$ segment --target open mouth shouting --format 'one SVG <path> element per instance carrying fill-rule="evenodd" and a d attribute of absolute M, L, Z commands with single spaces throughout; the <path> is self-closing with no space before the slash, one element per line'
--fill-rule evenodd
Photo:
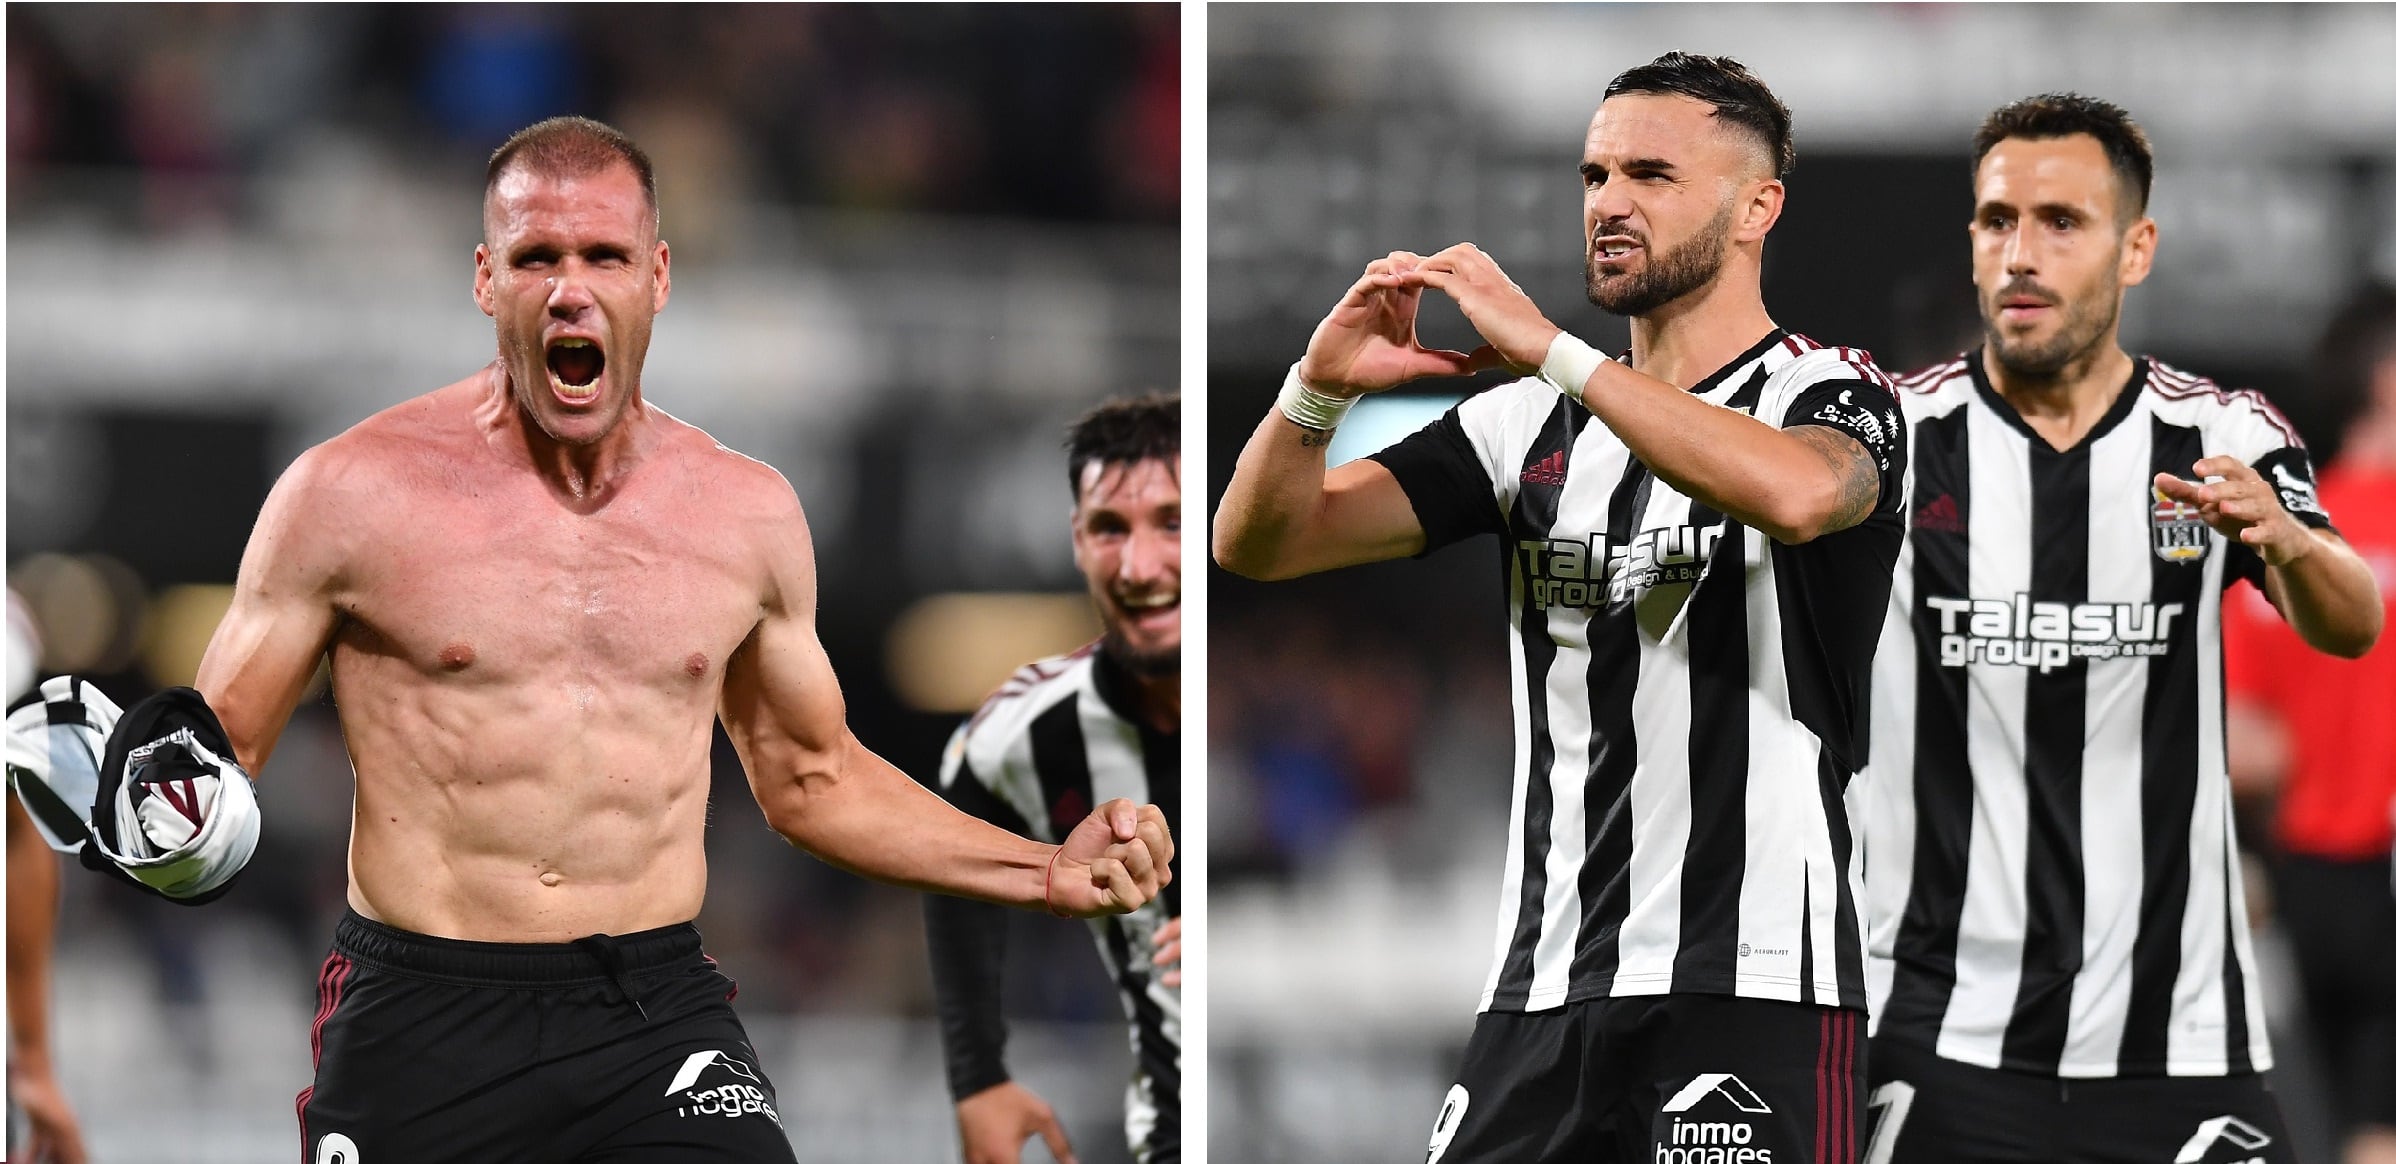
<path fill-rule="evenodd" d="M 587 403 L 599 395 L 599 379 L 605 368 L 606 360 L 603 348 L 593 339 L 579 336 L 562 336 L 551 341 L 546 349 L 545 360 L 554 394 L 568 403 Z"/>
<path fill-rule="evenodd" d="M 1626 233 L 1614 233 L 1600 236 L 1592 240 L 1589 250 L 1589 257 L 1593 265 L 1600 268 L 1620 265 L 1644 249 L 1643 240 Z"/>

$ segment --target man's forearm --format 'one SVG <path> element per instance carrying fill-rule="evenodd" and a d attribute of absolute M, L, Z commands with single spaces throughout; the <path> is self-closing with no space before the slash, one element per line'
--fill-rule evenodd
<path fill-rule="evenodd" d="M 7 920 L 5 942 L 7 978 L 6 1005 L 11 1057 L 29 1064 L 37 1060 L 47 1070 L 49 968 L 58 908 L 57 858 L 36 833 L 20 804 L 11 796 L 6 807 Z"/>
<path fill-rule="evenodd" d="M 2308 529 L 2305 533 L 2311 544 L 2305 552 L 2283 565 L 2268 568 L 2266 586 L 2286 621 L 2314 649 L 2345 658 L 2358 658 L 2370 650 L 2382 630 L 2385 608 L 2368 565 L 2343 542 Z"/>
<path fill-rule="evenodd" d="M 1841 477 L 1816 451 L 1800 439 L 1752 417 L 1710 403 L 1686 391 L 1612 361 L 1604 361 L 1584 385 L 1583 402 L 1651 471 L 1679 492 L 1781 542 L 1803 542 L 1827 532 L 1831 518 L 1840 511 Z"/>
<path fill-rule="evenodd" d="M 1020 908 L 1045 909 L 1049 862 L 1057 847 L 1023 838 L 962 812 L 851 739 L 837 770 L 799 778 L 778 799 L 768 820 L 782 835 L 825 861 L 862 876 L 911 889 L 951 894 Z"/>
<path fill-rule="evenodd" d="M 1247 577 L 1268 580 L 1290 577 L 1306 571 L 1289 568 L 1295 555 L 1290 551 L 1324 501 L 1326 448 L 1333 434 L 1296 425 L 1275 409 L 1268 412 L 1241 452 L 1217 512 L 1213 541 L 1216 560 L 1228 570 Z"/>

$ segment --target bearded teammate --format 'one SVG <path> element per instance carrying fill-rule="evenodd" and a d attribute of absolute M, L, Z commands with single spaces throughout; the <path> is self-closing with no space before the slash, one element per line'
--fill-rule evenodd
<path fill-rule="evenodd" d="M 298 1101 L 305 1160 L 792 1160 L 770 1088 L 690 921 L 702 902 L 711 725 L 721 716 L 771 828 L 831 863 L 884 881 L 1086 917 L 1138 908 L 1169 878 L 1170 841 L 1156 808 L 1101 804 L 1056 847 L 975 822 L 873 755 L 847 730 L 839 688 L 815 633 L 815 567 L 804 516 L 783 478 L 646 403 L 640 378 L 654 316 L 668 302 L 669 268 L 647 156 L 609 126 L 562 117 L 523 130 L 492 156 L 473 294 L 496 323 L 499 359 L 464 380 L 386 411 L 302 455 L 272 490 L 244 555 L 231 608 L 207 649 L 181 722 L 222 720 L 213 743 L 250 772 L 262 768 L 317 662 L 329 652 L 334 693 L 356 774 L 348 904 L 320 979 L 315 1083 Z"/>
<path fill-rule="evenodd" d="M 1097 644 L 1020 669 L 951 739 L 940 776 L 943 794 L 961 809 L 1026 836 L 1051 837 L 1100 796 L 1155 801 L 1174 824 L 1180 792 L 1180 417 L 1178 396 L 1152 396 L 1103 404 L 1074 424 L 1068 441 L 1074 553 L 1106 630 Z M 1071 1164 L 1072 1150 L 1053 1111 L 1036 1094 L 1010 1080 L 1004 1062 L 1005 1025 L 999 1002 L 1007 918 L 995 907 L 950 897 L 926 897 L 927 924 L 950 1080 L 966 1164 L 1014 1164 L 1029 1136 L 1042 1135 L 1056 1159 Z M 1145 1164 L 1180 1161 L 1180 995 L 1174 975 L 1178 939 L 1179 893 L 1169 886 L 1163 895 L 1131 914 L 1091 920 L 1089 928 L 1130 1023 L 1135 1075 L 1126 1091 L 1125 1122 L 1133 1157 Z"/>
<path fill-rule="evenodd" d="M 1872 766 L 1853 791 L 1870 900 L 1875 1161 L 2288 1161 L 2290 1147 L 2262 1073 L 2270 1063 L 2237 863 L 2224 763 L 2219 619 L 2224 588 L 2240 578 L 2257 585 L 2312 648 L 2351 658 L 2370 648 L 2381 627 L 2375 585 L 2319 507 L 2302 441 L 2259 393 L 2231 391 L 2118 346 L 2119 307 L 2154 262 L 2158 228 L 2145 214 L 2153 163 L 2143 132 L 2116 106 L 2070 94 L 2027 98 L 1994 111 L 1976 135 L 1973 271 L 1987 338 L 1981 348 L 1901 382 L 1912 445 L 1909 540 L 1898 567 L 1874 676 Z"/>
<path fill-rule="evenodd" d="M 1616 77 L 1591 122 L 1581 164 L 1589 299 L 1633 322 L 1628 362 L 1607 361 L 1548 321 L 1487 257 L 1466 244 L 1426 259 L 1400 252 L 1373 263 L 1316 331 L 1281 398 L 1244 449 L 1217 518 L 1216 557 L 1236 573 L 1270 579 L 1424 552 L 1484 531 L 1501 538 L 1510 597 L 1517 738 L 1513 813 L 1496 962 L 1464 1063 L 1433 1129 L 1432 1161 L 1725 1160 L 1854 1160 L 1860 1085 L 1861 949 L 1841 790 L 1861 759 L 1866 674 L 1900 532 L 1901 429 L 1887 383 L 1862 353 L 1821 346 L 1776 328 L 1760 300 L 1761 247 L 1782 208 L 1791 153 L 1787 109 L 1736 61 L 1674 53 Z M 1540 373 L 1473 397 L 1396 447 L 1326 472 L 1323 446 L 1353 398 L 1413 379 L 1498 365 Z M 1490 346 L 1470 355 L 1422 349 L 1413 328 L 1424 287 L 1450 295 Z"/>

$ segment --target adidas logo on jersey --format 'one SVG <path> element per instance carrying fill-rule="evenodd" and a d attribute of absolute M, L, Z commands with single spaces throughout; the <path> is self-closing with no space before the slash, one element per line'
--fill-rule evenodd
<path fill-rule="evenodd" d="M 1745 1116 L 1772 1114 L 1769 1105 L 1733 1073 L 1707 1073 L 1696 1076 L 1663 1105 L 1660 1112 L 1674 1116 L 1665 1140 L 1654 1145 L 1654 1164 L 1772 1164 L 1771 1148 L 1753 1146 L 1755 1127 Z M 1710 1114 L 1734 1118 L 1707 1119 L 1684 1116 L 1705 1102 Z"/>
<path fill-rule="evenodd" d="M 1564 451 L 1560 449 L 1521 472 L 1522 483 L 1555 486 L 1563 485 L 1565 478 L 1566 460 Z"/>
<path fill-rule="evenodd" d="M 1929 502 L 1916 508 L 1912 522 L 1913 528 L 1926 531 L 1961 534 L 1966 532 L 1965 522 L 1959 505 L 1951 494 L 1942 494 Z"/>

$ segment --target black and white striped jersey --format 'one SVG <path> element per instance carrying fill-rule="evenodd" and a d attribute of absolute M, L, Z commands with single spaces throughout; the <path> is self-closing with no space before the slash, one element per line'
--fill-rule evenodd
<path fill-rule="evenodd" d="M 1977 352 L 1902 379 L 1901 404 L 1911 432 L 1910 533 L 1898 565 L 1875 670 L 1870 766 L 1851 791 L 1868 896 L 1874 1028 L 1961 1062 L 2062 1076 L 2215 1075 L 2266 1069 L 2269 1057 L 2241 888 L 2225 767 L 2219 602 L 2235 578 L 2261 583 L 2261 560 L 2152 488 L 2157 472 L 2190 478 L 2199 458 L 2227 453 L 2258 469 L 2298 520 L 2326 528 L 2301 440 L 2260 394 L 2233 392 L 2144 357 L 2112 408 L 2073 449 L 2055 451 L 1990 387 Z"/>
<path fill-rule="evenodd" d="M 1069 655 L 1041 660 L 1019 669 L 952 736 L 944 753 L 939 791 L 960 809 L 1024 836 L 1056 844 L 1099 804 L 1118 797 L 1160 806 L 1170 828 L 1179 833 L 1179 734 L 1156 731 L 1138 713 L 1133 680 L 1095 643 Z M 1086 921 L 1130 1024 L 1135 1074 L 1126 1091 L 1126 1129 L 1134 1157 L 1143 1164 L 1180 1159 L 1180 990 L 1163 984 L 1152 961 L 1156 931 L 1179 913 L 1179 880 L 1132 914 Z M 952 1094 L 960 1099 L 1007 1079 L 999 984 L 1009 913 L 1003 906 L 928 894 L 926 916 Z"/>
<path fill-rule="evenodd" d="M 1407 440 L 1374 456 L 1397 477 L 1434 548 L 1483 531 L 1496 534 L 1509 596 L 1515 736 L 1512 812 L 1493 969 L 1481 1009 L 1532 1012 L 1596 997 L 1697 993 L 1861 1006 L 1866 993 L 1843 788 L 1864 761 L 1862 730 L 1871 654 L 1901 536 L 1902 426 L 1888 382 L 1866 354 L 1775 331 L 1690 391 L 1774 426 L 1829 425 L 1856 438 L 1880 461 L 1882 503 L 1861 525 L 1800 545 L 1781 545 L 1674 490 L 1583 407 L 1537 379 L 1514 382 L 1470 398 Z"/>

